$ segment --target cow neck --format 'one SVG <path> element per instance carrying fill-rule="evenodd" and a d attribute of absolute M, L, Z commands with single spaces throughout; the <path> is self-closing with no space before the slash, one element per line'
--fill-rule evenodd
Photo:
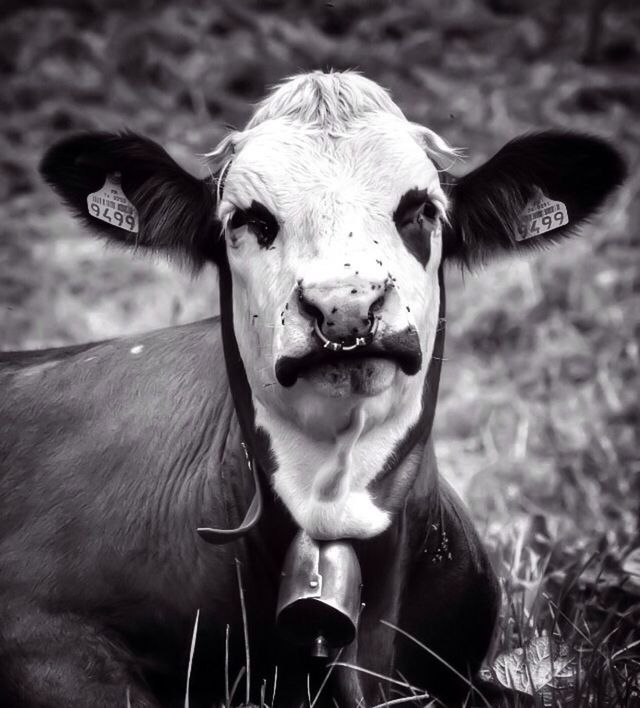
<path fill-rule="evenodd" d="M 242 537 L 259 522 L 263 506 L 260 470 L 266 476 L 275 470 L 267 437 L 255 427 L 255 414 L 251 391 L 235 335 L 233 323 L 233 294 L 231 272 L 225 252 L 218 262 L 221 322 L 224 357 L 229 384 L 243 440 L 242 444 L 248 468 L 253 477 L 254 496 L 239 526 L 229 529 L 198 527 L 198 532 L 205 541 L 214 544 L 224 544 Z M 422 412 L 420 418 L 400 443 L 385 465 L 381 478 L 383 483 L 417 444 L 427 442 L 431 434 L 435 413 L 440 378 L 445 336 L 445 296 L 443 266 L 441 265 L 438 274 L 440 300 L 438 322 L 432 355 L 424 384 Z"/>

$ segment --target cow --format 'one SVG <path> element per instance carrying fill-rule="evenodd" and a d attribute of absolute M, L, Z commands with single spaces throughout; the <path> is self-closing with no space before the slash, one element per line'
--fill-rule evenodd
<path fill-rule="evenodd" d="M 595 212 L 626 174 L 623 159 L 613 147 L 598 137 L 556 130 L 520 136 L 472 171 L 456 179 L 449 170 L 458 153 L 433 131 L 408 120 L 383 88 L 355 72 L 312 72 L 287 79 L 259 103 L 245 129 L 232 131 L 206 157 L 212 176 L 201 180 L 184 171 L 157 143 L 131 132 L 74 134 L 48 150 L 40 166 L 44 178 L 91 231 L 125 247 L 165 253 L 197 270 L 211 263 L 219 270 L 220 317 L 137 336 L 44 351 L 4 353 L 0 370 L 0 705 L 25 707 L 204 706 L 261 703 L 273 706 L 374 706 L 411 685 L 451 707 L 489 699 L 471 688 L 494 634 L 500 599 L 498 582 L 467 509 L 438 472 L 431 431 L 444 344 L 446 264 L 470 268 L 499 257 L 522 255 L 564 239 Z M 333 646 L 300 647 L 275 623 L 280 591 L 297 553 L 327 558 L 338 548 L 324 577 L 310 580 L 312 589 L 344 581 L 357 631 Z M 292 624 L 303 632 L 315 619 L 303 609 Z"/>

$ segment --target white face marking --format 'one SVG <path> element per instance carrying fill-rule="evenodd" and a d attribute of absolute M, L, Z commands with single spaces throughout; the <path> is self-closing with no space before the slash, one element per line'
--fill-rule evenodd
<path fill-rule="evenodd" d="M 367 489 L 395 448 L 420 416 L 423 385 L 435 338 L 439 305 L 438 269 L 441 256 L 441 229 L 436 219 L 432 228 L 429 260 L 424 266 L 407 250 L 392 217 L 403 195 L 412 189 L 425 190 L 441 211 L 446 203 L 435 166 L 426 154 L 419 129 L 395 113 L 377 110 L 353 121 L 335 133 L 303 122 L 272 118 L 250 129 L 240 140 L 226 178 L 218 215 L 226 226 L 227 249 L 233 282 L 234 329 L 253 395 L 257 424 L 268 432 L 278 467 L 272 484 L 300 526 L 316 538 L 367 537 L 380 533 L 391 522 L 388 514 Z M 363 331 L 375 300 L 381 297 L 375 339 L 381 343 L 410 331 L 422 352 L 422 368 L 413 375 L 406 375 L 396 359 L 366 358 L 370 347 L 360 348 L 361 362 L 344 361 L 307 370 L 292 386 L 283 386 L 276 376 L 276 365 L 288 357 L 295 360 L 323 347 L 313 331 L 313 318 L 300 304 L 301 291 L 310 302 L 312 292 L 324 308 L 323 329 L 332 327 L 331 312 L 357 323 L 354 312 L 364 312 Z M 280 226 L 274 242 L 262 248 L 251 228 L 229 226 L 235 211 L 248 209 L 256 202 L 267 208 Z"/>

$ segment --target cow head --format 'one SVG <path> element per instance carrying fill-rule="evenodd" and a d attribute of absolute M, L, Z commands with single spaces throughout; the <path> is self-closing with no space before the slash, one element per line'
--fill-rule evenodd
<path fill-rule="evenodd" d="M 456 181 L 445 172 L 457 155 L 433 131 L 408 121 L 382 88 L 355 73 L 316 73 L 290 78 L 261 103 L 244 130 L 229 134 L 207 157 L 215 180 L 201 181 L 183 171 L 157 144 L 133 134 L 91 134 L 72 137 L 52 149 L 41 163 L 44 176 L 93 230 L 132 246 L 161 250 L 182 256 L 197 267 L 210 260 L 220 267 L 227 322 L 246 375 L 256 428 L 266 433 L 271 450 L 274 488 L 300 526 L 317 538 L 369 537 L 387 528 L 394 501 L 373 496 L 372 485 L 422 416 L 426 376 L 438 327 L 442 260 L 473 265 L 505 252 L 514 254 L 551 243 L 568 234 L 597 208 L 624 176 L 623 160 L 608 144 L 594 137 L 558 132 L 534 134 L 512 141 L 484 165 Z M 87 196 L 118 175 L 121 191 L 137 210 L 138 232 L 115 226 L 87 209 Z"/>

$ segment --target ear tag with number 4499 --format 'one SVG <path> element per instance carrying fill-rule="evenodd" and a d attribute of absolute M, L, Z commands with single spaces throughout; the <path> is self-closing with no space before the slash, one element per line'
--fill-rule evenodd
<path fill-rule="evenodd" d="M 516 241 L 522 241 L 539 236 L 549 231 L 560 228 L 568 224 L 569 220 L 566 206 L 563 202 L 552 200 L 546 196 L 539 190 L 537 195 L 529 201 L 521 215 L 516 237 Z"/>
<path fill-rule="evenodd" d="M 89 213 L 93 217 L 125 230 L 135 233 L 139 231 L 138 214 L 136 209 L 123 192 L 120 182 L 120 173 L 108 174 L 102 188 L 96 192 L 90 193 L 87 197 L 87 205 Z"/>

